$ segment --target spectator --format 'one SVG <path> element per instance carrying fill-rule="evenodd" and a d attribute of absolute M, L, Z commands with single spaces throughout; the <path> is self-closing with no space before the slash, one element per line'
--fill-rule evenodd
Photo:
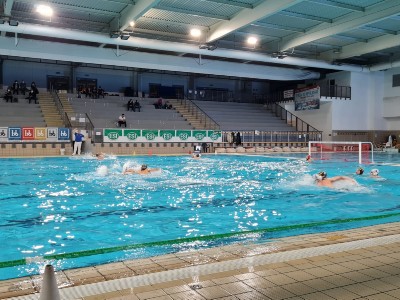
<path fill-rule="evenodd" d="M 26 88 L 26 84 L 24 80 L 22 80 L 20 86 L 20 90 L 22 95 L 25 95 L 27 89 Z"/>
<path fill-rule="evenodd" d="M 141 106 L 139 102 L 137 101 L 139 100 L 136 100 L 133 105 L 133 111 L 136 112 L 136 108 L 140 113 Z"/>
<path fill-rule="evenodd" d="M 166 101 L 163 107 L 165 109 L 172 109 L 172 105 L 168 102 L 170 101 Z"/>
<path fill-rule="evenodd" d="M 209 148 L 209 145 L 207 143 L 203 142 L 201 146 L 202 146 L 202 151 L 203 153 L 207 153 Z"/>
<path fill-rule="evenodd" d="M 130 99 L 127 104 L 127 110 L 129 111 L 131 108 L 133 112 L 134 110 L 134 103 L 132 99 Z"/>
<path fill-rule="evenodd" d="M 29 105 L 34 99 L 36 105 L 37 103 L 37 95 L 35 91 L 34 90 L 30 90 L 30 91 L 27 98 L 25 98 L 29 100 Z"/>
<path fill-rule="evenodd" d="M 122 115 L 120 116 L 119 117 L 118 123 L 119 127 L 123 127 L 121 126 L 124 125 L 126 129 L 127 125 L 126 127 L 126 119 L 124 114 L 120 114 Z"/>
<path fill-rule="evenodd" d="M 237 132 L 235 142 L 237 147 L 238 146 L 242 144 L 241 139 L 241 137 L 240 132 Z"/>
<path fill-rule="evenodd" d="M 9 99 L 11 103 L 13 100 L 13 96 L 12 91 L 10 87 L 8 87 L 3 97 L 6 101 L 7 103 Z"/>
<path fill-rule="evenodd" d="M 13 94 L 13 95 L 16 94 L 18 95 L 19 94 L 19 90 L 20 86 L 17 80 L 15 80 L 12 86 Z"/>
<path fill-rule="evenodd" d="M 104 98 L 105 97 L 105 93 L 103 88 L 100 86 L 99 85 L 98 92 L 98 97 L 103 97 Z"/>
<path fill-rule="evenodd" d="M 156 109 L 161 109 L 163 106 L 163 102 L 162 98 L 159 98 L 158 101 L 153 104 L 154 105 Z"/>

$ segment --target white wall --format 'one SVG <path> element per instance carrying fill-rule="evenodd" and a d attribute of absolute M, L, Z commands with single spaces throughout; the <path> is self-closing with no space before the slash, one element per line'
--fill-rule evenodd
<path fill-rule="evenodd" d="M 284 108 L 290 112 L 312 126 L 318 130 L 322 131 L 322 140 L 326 141 L 330 141 L 331 137 L 330 135 L 332 131 L 332 102 L 321 101 L 320 105 L 320 109 L 316 110 L 310 110 L 294 111 L 294 104 L 286 104 Z"/>

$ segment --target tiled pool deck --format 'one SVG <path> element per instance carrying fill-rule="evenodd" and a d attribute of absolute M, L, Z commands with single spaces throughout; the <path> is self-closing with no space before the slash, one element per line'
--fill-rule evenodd
<path fill-rule="evenodd" d="M 179 299 L 243 299 L 283 299 L 300 300 L 359 299 L 382 300 L 400 299 L 400 223 L 392 223 L 357 229 L 319 234 L 313 234 L 277 239 L 265 244 L 243 244 L 190 252 L 172 254 L 144 259 L 120 262 L 93 267 L 55 272 L 62 299 L 106 300 L 150 299 L 154 300 Z M 40 299 L 41 276 L 34 276 L 10 280 L 0 281 L 0 299 Z"/>

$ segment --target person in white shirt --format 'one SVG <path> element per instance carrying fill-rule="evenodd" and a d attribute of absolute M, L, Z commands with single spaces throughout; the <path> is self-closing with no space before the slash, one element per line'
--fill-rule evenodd
<path fill-rule="evenodd" d="M 126 129 L 126 119 L 124 114 L 120 114 L 122 115 L 120 116 L 119 117 L 118 123 L 119 127 L 123 127 L 121 126 L 124 125 Z"/>

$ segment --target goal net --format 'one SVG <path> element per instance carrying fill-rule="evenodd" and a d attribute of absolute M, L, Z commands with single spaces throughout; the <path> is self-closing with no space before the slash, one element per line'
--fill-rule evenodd
<path fill-rule="evenodd" d="M 312 159 L 331 160 L 329 159 L 336 160 L 353 161 L 357 161 L 361 164 L 366 164 L 373 163 L 373 144 L 370 142 L 339 142 L 317 141 L 308 141 L 308 153 Z"/>

